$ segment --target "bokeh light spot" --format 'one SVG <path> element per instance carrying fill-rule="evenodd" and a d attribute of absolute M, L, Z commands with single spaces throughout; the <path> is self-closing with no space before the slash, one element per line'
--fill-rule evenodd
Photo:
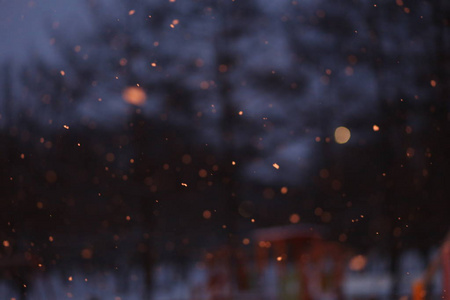
<path fill-rule="evenodd" d="M 347 128 L 342 126 L 335 129 L 335 139 L 336 143 L 340 144 L 344 144 L 348 142 L 351 136 L 350 130 Z"/>
<path fill-rule="evenodd" d="M 123 90 L 122 96 L 124 100 L 128 103 L 138 106 L 141 106 L 145 104 L 146 98 L 146 94 L 142 88 L 138 87 L 127 87 L 127 88 Z"/>

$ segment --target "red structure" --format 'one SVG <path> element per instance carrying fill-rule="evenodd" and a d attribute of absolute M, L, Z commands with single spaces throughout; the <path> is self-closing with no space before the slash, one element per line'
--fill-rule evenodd
<path fill-rule="evenodd" d="M 306 225 L 290 225 L 292 226 L 279 227 L 257 230 L 254 234 L 255 252 L 258 274 L 262 274 L 271 260 L 276 263 L 279 282 L 277 299 L 295 299 L 304 300 L 327 299 L 342 299 L 341 288 L 345 266 L 346 252 L 342 246 L 337 243 L 325 241 L 315 227 Z"/>

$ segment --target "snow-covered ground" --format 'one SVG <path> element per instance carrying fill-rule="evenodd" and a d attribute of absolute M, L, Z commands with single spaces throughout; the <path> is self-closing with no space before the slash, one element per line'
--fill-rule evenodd
<path fill-rule="evenodd" d="M 211 293 L 207 287 L 208 275 L 204 264 L 198 263 L 190 267 L 183 279 L 179 271 L 174 265 L 161 265 L 154 271 L 154 287 L 151 292 L 151 297 L 145 299 L 144 274 L 139 270 L 131 270 L 125 277 L 119 270 L 92 274 L 83 274 L 79 272 L 62 274 L 54 273 L 37 276 L 28 291 L 29 300 L 62 299 L 97 300 L 135 300 L 150 299 L 161 300 L 210 299 Z M 387 271 L 388 260 L 378 257 L 369 257 L 368 264 L 364 272 L 347 272 L 343 286 L 345 299 L 388 299 L 389 292 L 392 284 L 392 279 Z M 268 266 L 263 277 L 259 279 L 259 285 L 245 293 L 235 293 L 228 299 L 280 299 L 279 287 L 280 283 L 274 264 Z M 421 260 L 417 252 L 411 251 L 403 254 L 400 263 L 401 274 L 400 281 L 400 295 L 410 295 L 411 284 L 422 274 L 425 265 Z M 0 291 L 1 299 L 11 300 L 20 298 L 17 291 L 13 290 L 4 280 L 0 285 Z M 434 289 L 437 296 L 441 286 L 438 273 L 435 278 Z M 224 289 L 229 291 L 229 286 Z M 290 287 L 287 283 L 285 287 Z M 330 295 L 329 299 L 334 299 Z M 282 299 L 292 299 L 288 297 Z"/>

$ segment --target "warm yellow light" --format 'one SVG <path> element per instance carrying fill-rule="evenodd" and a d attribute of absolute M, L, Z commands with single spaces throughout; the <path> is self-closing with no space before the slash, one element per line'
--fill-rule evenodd
<path fill-rule="evenodd" d="M 349 266 L 349 268 L 354 271 L 360 271 L 365 268 L 365 267 L 367 263 L 367 259 L 365 256 L 361 255 L 357 255 L 350 259 Z"/>
<path fill-rule="evenodd" d="M 340 144 L 344 144 L 348 142 L 351 136 L 350 130 L 348 128 L 344 127 L 341 126 L 341 127 L 336 128 L 335 133 L 335 139 L 336 143 Z"/>
<path fill-rule="evenodd" d="M 125 101 L 129 103 L 137 106 L 141 106 L 145 103 L 146 99 L 146 94 L 142 88 L 138 87 L 128 87 L 123 91 L 122 96 Z"/>

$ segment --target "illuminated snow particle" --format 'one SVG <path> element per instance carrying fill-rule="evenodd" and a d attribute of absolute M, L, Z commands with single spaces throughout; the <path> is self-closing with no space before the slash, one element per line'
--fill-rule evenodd
<path fill-rule="evenodd" d="M 105 159 L 109 162 L 113 162 L 115 159 L 115 155 L 112 153 L 108 153 L 105 155 Z"/>
<path fill-rule="evenodd" d="M 349 269 L 353 270 L 354 271 L 360 271 L 364 269 L 367 263 L 367 259 L 365 256 L 361 255 L 357 255 L 350 259 L 349 265 Z"/>
<path fill-rule="evenodd" d="M 413 130 L 411 126 L 407 126 L 405 127 L 405 131 L 407 134 L 411 134 Z"/>
<path fill-rule="evenodd" d="M 210 219 L 212 215 L 210 211 L 208 210 L 204 210 L 202 216 L 203 214 L 203 218 L 208 219 Z"/>
<path fill-rule="evenodd" d="M 272 166 L 276 169 L 279 169 L 281 167 L 276 163 L 275 162 Z"/>
<path fill-rule="evenodd" d="M 406 155 L 408 158 L 412 158 L 413 157 L 415 153 L 415 149 L 410 147 L 408 149 L 407 147 Z"/>
<path fill-rule="evenodd" d="M 142 106 L 145 103 L 146 99 L 146 94 L 142 88 L 131 86 L 133 87 L 128 87 L 123 90 L 122 95 L 123 99 L 128 103 L 138 106 Z"/>
<path fill-rule="evenodd" d="M 192 161 L 192 157 L 188 154 L 184 154 L 182 157 L 182 162 L 185 164 L 190 164 Z"/>
<path fill-rule="evenodd" d="M 374 131 L 376 132 L 380 130 L 380 127 L 377 125 L 373 125 L 373 131 Z"/>
<path fill-rule="evenodd" d="M 130 10 L 128 13 L 130 16 L 135 14 L 135 10 Z"/>
<path fill-rule="evenodd" d="M 67 125 L 63 125 L 64 128 L 68 130 L 70 127 Z"/>
<path fill-rule="evenodd" d="M 208 174 L 206 170 L 204 169 L 200 169 L 198 173 L 201 178 L 206 178 Z"/>
<path fill-rule="evenodd" d="M 348 66 L 345 68 L 345 74 L 348 76 L 350 76 L 354 74 L 354 69 L 352 67 Z"/>
<path fill-rule="evenodd" d="M 50 170 L 45 173 L 45 178 L 49 183 L 53 183 L 57 181 L 57 175 L 55 171 L 51 170 Z"/>
<path fill-rule="evenodd" d="M 330 174 L 328 170 L 326 169 L 321 169 L 319 172 L 319 176 L 323 179 L 324 179 L 328 178 Z"/>
<path fill-rule="evenodd" d="M 430 83 L 430 84 L 432 87 L 436 87 L 437 83 L 435 80 L 431 80 Z"/>
<path fill-rule="evenodd" d="M 185 183 L 181 183 L 181 185 L 186 187 L 189 186 Z"/>
<path fill-rule="evenodd" d="M 196 67 L 200 68 L 201 67 L 204 65 L 204 61 L 201 59 L 199 58 L 195 60 L 195 63 Z"/>
<path fill-rule="evenodd" d="M 204 90 L 208 89 L 210 85 L 209 84 L 207 81 L 202 81 L 200 84 L 200 88 Z"/>
<path fill-rule="evenodd" d="M 65 76 L 65 71 L 61 70 L 60 72 L 61 76 Z"/>
<path fill-rule="evenodd" d="M 344 144 L 348 142 L 351 136 L 350 130 L 348 128 L 344 127 L 341 126 L 341 127 L 336 128 L 335 133 L 335 139 L 336 143 L 340 144 Z"/>
<path fill-rule="evenodd" d="M 227 72 L 228 68 L 228 66 L 224 64 L 221 64 L 219 67 L 219 71 L 220 73 L 224 73 Z"/>
<path fill-rule="evenodd" d="M 128 62 L 129 61 L 125 58 L 121 58 L 119 62 L 120 66 L 126 66 Z"/>
<path fill-rule="evenodd" d="M 93 253 L 92 249 L 86 248 L 81 251 L 81 257 L 84 259 L 91 259 L 93 255 Z M 87 279 L 84 280 L 87 281 Z"/>
<path fill-rule="evenodd" d="M 290 214 L 289 221 L 294 224 L 295 224 L 299 222 L 300 220 L 300 216 L 297 214 L 292 214 L 291 216 Z"/>

